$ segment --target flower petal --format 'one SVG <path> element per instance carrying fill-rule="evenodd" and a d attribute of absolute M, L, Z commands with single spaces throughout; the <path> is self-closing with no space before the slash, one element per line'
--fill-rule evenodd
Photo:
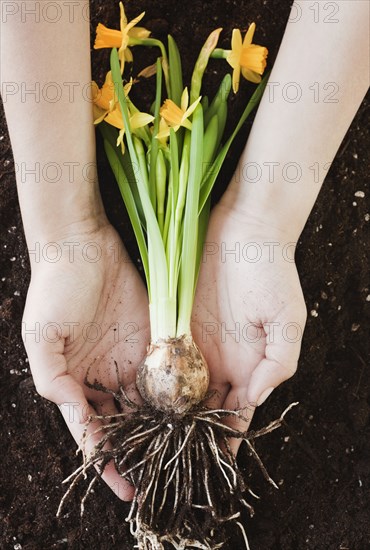
<path fill-rule="evenodd" d="M 115 48 L 113 47 L 120 48 L 122 41 L 122 31 L 107 28 L 104 24 L 99 23 L 96 30 L 96 37 L 94 45 L 94 49 L 109 48 Z"/>
<path fill-rule="evenodd" d="M 240 64 L 242 68 L 249 69 L 259 74 L 263 74 L 264 70 L 266 66 L 266 59 L 268 52 L 267 48 L 253 44 L 249 45 L 251 46 L 243 47 L 242 52 L 240 58 Z"/>
<path fill-rule="evenodd" d="M 237 93 L 239 88 L 240 79 L 240 75 L 241 69 L 239 63 L 238 64 L 238 65 L 234 68 L 232 77 L 232 81 L 233 89 L 234 93 Z"/>
<path fill-rule="evenodd" d="M 168 126 L 167 129 L 164 129 L 157 133 L 156 138 L 160 141 L 164 140 L 164 139 L 169 137 L 170 133 L 170 130 Z"/>
<path fill-rule="evenodd" d="M 155 137 L 160 141 L 162 145 L 166 145 L 168 137 L 169 137 L 170 133 L 170 128 L 163 117 L 161 117 L 160 120 L 159 127 L 159 131 Z"/>
<path fill-rule="evenodd" d="M 117 105 L 113 111 L 107 114 L 104 121 L 118 129 L 122 129 L 124 128 L 124 124 L 121 112 L 118 105 Z"/>
<path fill-rule="evenodd" d="M 232 48 L 228 55 L 226 59 L 229 64 L 234 68 L 239 64 L 240 57 L 242 46 L 242 42 L 241 33 L 239 29 L 233 29 L 231 44 Z"/>
<path fill-rule="evenodd" d="M 111 104 L 114 99 L 114 85 L 112 80 L 111 71 L 109 71 L 106 76 L 105 81 L 101 89 L 100 90 L 94 82 L 92 86 L 93 94 L 93 101 L 97 106 L 106 111 L 111 110 Z"/>
<path fill-rule="evenodd" d="M 120 11 L 120 22 L 121 30 L 123 30 L 127 25 L 128 20 L 127 19 L 125 12 L 124 7 L 122 2 L 119 3 Z"/>
<path fill-rule="evenodd" d="M 243 43 L 243 47 L 245 47 L 251 44 L 252 42 L 256 26 L 257 25 L 253 22 L 249 27 L 247 32 L 244 38 Z"/>
<path fill-rule="evenodd" d="M 151 31 L 148 30 L 143 27 L 137 27 L 130 29 L 129 33 L 128 33 L 130 37 L 134 38 L 143 39 L 147 38 L 151 35 Z"/>
<path fill-rule="evenodd" d="M 166 99 L 163 105 L 160 110 L 160 114 L 165 120 L 168 125 L 173 126 L 180 125 L 184 114 L 183 110 L 179 107 L 170 99 Z"/>
<path fill-rule="evenodd" d="M 125 27 L 124 31 L 127 35 L 129 33 L 130 29 L 136 25 L 137 23 L 141 21 L 145 14 L 145 12 L 142 12 L 141 14 L 128 23 Z"/>
<path fill-rule="evenodd" d="M 153 122 L 154 118 L 153 116 L 147 113 L 137 112 L 130 117 L 130 125 L 132 129 L 139 128 L 145 126 L 150 123 Z"/>
<path fill-rule="evenodd" d="M 188 106 L 189 102 L 189 96 L 188 89 L 189 88 L 185 87 L 182 93 L 181 98 L 180 104 L 181 108 L 182 111 L 185 112 Z"/>
<path fill-rule="evenodd" d="M 242 74 L 245 79 L 253 83 L 257 83 L 261 82 L 261 76 L 257 73 L 251 70 L 246 68 L 242 68 Z"/>
<path fill-rule="evenodd" d="M 107 113 L 107 111 L 101 108 L 94 104 L 93 105 L 93 111 L 94 125 L 96 125 L 103 121 Z"/>
<path fill-rule="evenodd" d="M 199 96 L 189 107 L 185 112 L 183 116 L 183 120 L 189 118 L 196 108 L 201 99 L 201 96 Z"/>

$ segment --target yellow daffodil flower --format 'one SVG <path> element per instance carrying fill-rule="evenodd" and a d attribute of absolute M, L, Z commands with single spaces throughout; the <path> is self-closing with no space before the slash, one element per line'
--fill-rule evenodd
<path fill-rule="evenodd" d="M 266 58 L 268 54 L 267 48 L 252 43 L 253 37 L 256 26 L 253 22 L 249 28 L 243 40 L 239 29 L 234 29 L 232 35 L 231 50 L 227 55 L 226 59 L 233 69 L 233 90 L 235 94 L 239 90 L 240 72 L 248 80 L 254 83 L 259 83 L 262 75 L 266 66 Z"/>
<path fill-rule="evenodd" d="M 116 104 L 113 110 L 107 114 L 104 120 L 109 124 L 115 127 L 120 130 L 119 135 L 117 139 L 117 146 L 121 145 L 122 151 L 124 153 L 124 145 L 123 138 L 125 133 L 125 129 L 122 114 L 119 103 Z M 137 112 L 133 114 L 129 118 L 131 130 L 134 134 L 135 129 L 141 128 L 150 123 L 154 120 L 154 117 L 147 113 Z"/>
<path fill-rule="evenodd" d="M 160 116 L 164 119 L 166 126 L 162 123 L 162 128 L 157 135 L 157 139 L 161 140 L 170 135 L 170 127 L 173 127 L 176 132 L 181 126 L 191 129 L 192 125 L 189 118 L 194 111 L 202 97 L 198 97 L 189 107 L 189 95 L 187 87 L 183 91 L 181 98 L 181 108 L 170 99 L 166 99 L 160 110 Z"/>
<path fill-rule="evenodd" d="M 119 103 L 114 91 L 114 85 L 112 78 L 111 71 L 109 71 L 106 76 L 105 82 L 100 90 L 95 81 L 93 84 L 94 124 L 98 124 L 104 120 L 104 121 L 120 130 L 117 142 L 117 146 L 121 144 L 122 152 L 124 152 L 123 136 L 125 132 L 123 119 Z M 132 131 L 151 123 L 155 119 L 152 115 L 140 112 L 135 112 L 130 117 L 130 126 Z M 132 86 L 133 82 L 132 80 L 124 86 L 124 93 L 127 98 Z"/>
<path fill-rule="evenodd" d="M 92 96 L 93 102 L 94 124 L 98 124 L 105 119 L 109 112 L 113 111 L 118 101 L 118 99 L 114 92 L 114 83 L 113 83 L 111 71 L 109 71 L 106 76 L 105 81 L 101 89 L 98 86 L 94 81 L 92 84 Z M 129 83 L 124 86 L 124 92 L 126 97 L 127 97 L 131 89 L 133 83 L 132 78 Z"/>
<path fill-rule="evenodd" d="M 121 73 L 123 73 L 125 61 L 132 62 L 133 58 L 132 53 L 128 46 L 130 38 L 143 39 L 148 38 L 151 33 L 146 28 L 136 26 L 144 16 L 145 12 L 142 13 L 130 22 L 128 22 L 124 9 L 123 3 L 120 1 L 120 30 L 111 29 L 100 23 L 98 25 L 96 31 L 96 38 L 94 46 L 94 49 L 109 48 L 119 48 L 119 57 L 121 65 Z"/>

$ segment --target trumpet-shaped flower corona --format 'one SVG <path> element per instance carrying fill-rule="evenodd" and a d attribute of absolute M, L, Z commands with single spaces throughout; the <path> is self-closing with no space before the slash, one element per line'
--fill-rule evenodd
<path fill-rule="evenodd" d="M 266 60 L 268 53 L 267 48 L 252 43 L 253 37 L 256 26 L 253 22 L 249 27 L 243 41 L 239 28 L 233 30 L 231 46 L 232 48 L 226 59 L 233 69 L 233 90 L 235 94 L 239 90 L 240 72 L 244 78 L 254 83 L 259 83 L 262 75 L 266 66 Z"/>
<path fill-rule="evenodd" d="M 98 86 L 94 81 L 92 84 L 93 110 L 94 114 L 94 125 L 98 124 L 104 120 L 108 114 L 113 111 L 118 101 L 117 97 L 115 94 L 111 71 L 109 71 L 106 76 L 105 81 L 101 89 Z M 132 80 L 124 86 L 124 91 L 126 98 L 132 87 Z"/>
<path fill-rule="evenodd" d="M 106 115 L 109 111 L 113 110 L 115 101 L 114 94 L 114 85 L 112 79 L 111 71 L 109 71 L 106 76 L 105 81 L 101 89 L 98 86 L 95 81 L 92 84 L 92 94 L 94 114 L 94 124 L 98 124 L 104 119 Z"/>
<path fill-rule="evenodd" d="M 124 9 L 123 3 L 120 1 L 120 30 L 111 29 L 100 23 L 98 25 L 96 31 L 96 38 L 94 46 L 94 49 L 109 48 L 118 48 L 121 67 L 121 73 L 123 73 L 125 61 L 132 62 L 133 58 L 132 53 L 128 46 L 130 38 L 143 39 L 148 38 L 151 33 L 146 28 L 136 26 L 144 16 L 145 12 L 141 13 L 139 16 L 128 22 Z"/>
<path fill-rule="evenodd" d="M 202 97 L 198 97 L 189 107 L 189 95 L 187 87 L 183 91 L 181 98 L 181 107 L 180 107 L 170 99 L 166 99 L 160 110 L 160 116 L 164 119 L 166 126 L 162 123 L 162 128 L 156 136 L 160 140 L 170 135 L 170 127 L 173 127 L 176 132 L 181 126 L 191 130 L 192 125 L 189 119 L 200 101 Z"/>

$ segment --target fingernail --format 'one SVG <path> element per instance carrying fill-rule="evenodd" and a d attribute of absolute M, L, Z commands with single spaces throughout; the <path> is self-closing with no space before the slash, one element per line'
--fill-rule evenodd
<path fill-rule="evenodd" d="M 262 405 L 272 392 L 275 388 L 274 387 L 270 387 L 263 391 L 258 400 L 257 401 L 257 406 L 258 406 Z"/>

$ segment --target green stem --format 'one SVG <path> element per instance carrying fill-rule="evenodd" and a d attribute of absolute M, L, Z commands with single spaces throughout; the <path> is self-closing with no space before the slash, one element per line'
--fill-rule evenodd
<path fill-rule="evenodd" d="M 220 48 L 215 48 L 211 54 L 210 58 L 226 59 L 227 57 L 231 52 L 231 50 L 227 50 Z"/>
<path fill-rule="evenodd" d="M 193 305 L 197 250 L 199 193 L 202 176 L 203 140 L 203 112 L 202 107 L 199 103 L 194 112 L 192 126 L 190 146 L 190 154 L 189 171 L 183 228 L 182 252 L 180 273 L 179 290 L 179 297 L 177 335 L 190 334 L 190 328 L 191 314 Z"/>
<path fill-rule="evenodd" d="M 162 67 L 163 65 L 163 70 L 165 77 L 166 86 L 168 97 L 171 97 L 171 87 L 169 73 L 169 65 L 167 53 L 163 43 L 159 40 L 151 38 L 139 39 L 140 38 L 129 37 L 128 45 L 131 46 L 141 45 L 142 46 L 151 46 L 158 47 L 161 51 L 163 62 Z"/>
<path fill-rule="evenodd" d="M 150 310 L 151 336 L 153 341 L 175 335 L 176 317 L 176 307 L 174 312 L 173 305 L 168 302 L 168 276 L 166 256 L 161 234 L 158 223 L 149 194 L 145 178 L 145 170 L 142 174 L 140 159 L 135 147 L 130 126 L 128 109 L 124 93 L 117 49 L 112 49 L 111 56 L 111 66 L 113 81 L 118 98 L 126 131 L 126 139 L 132 163 L 139 167 L 135 175 L 147 226 L 148 248 L 149 278 L 148 285 L 151 289 L 151 306 Z"/>

